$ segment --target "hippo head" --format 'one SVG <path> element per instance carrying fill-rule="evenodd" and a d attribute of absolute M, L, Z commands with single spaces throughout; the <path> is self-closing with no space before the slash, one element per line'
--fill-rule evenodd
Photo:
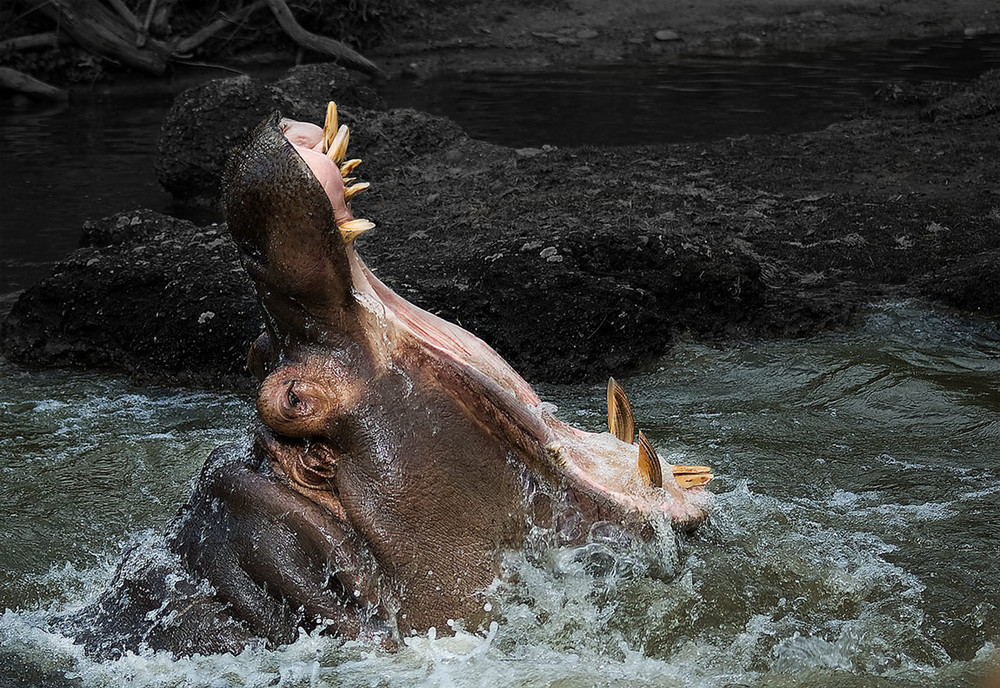
<path fill-rule="evenodd" d="M 278 482 L 318 506 L 329 528 L 343 533 L 359 554 L 346 589 L 358 604 L 377 606 L 402 633 L 442 625 L 448 618 L 480 619 L 484 591 L 498 575 L 500 552 L 521 547 L 533 526 L 564 534 L 566 542 L 585 539 L 590 525 L 609 521 L 643 538 L 674 527 L 688 530 L 704 520 L 709 496 L 700 486 L 712 478 L 707 468 L 662 466 L 642 432 L 637 443 L 630 408 L 622 390 L 612 379 L 608 391 L 610 432 L 595 434 L 575 429 L 553 415 L 528 384 L 490 347 L 467 331 L 409 304 L 374 276 L 356 253 L 355 238 L 375 225 L 352 216 L 351 198 L 368 184 L 350 184 L 358 160 L 344 161 L 349 129 L 337 126 L 336 109 L 331 103 L 325 128 L 282 119 L 276 114 L 261 123 L 235 151 L 225 177 L 228 223 L 265 314 L 266 331 L 249 352 L 250 367 L 261 381 L 257 403 L 259 422 L 253 451 Z M 367 578 L 379 580 L 376 586 L 353 584 Z"/>

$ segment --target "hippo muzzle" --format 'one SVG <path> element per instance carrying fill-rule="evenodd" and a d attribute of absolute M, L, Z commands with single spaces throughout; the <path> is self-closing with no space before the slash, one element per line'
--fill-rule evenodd
<path fill-rule="evenodd" d="M 224 176 L 228 224 L 265 314 L 266 331 L 250 350 L 250 366 L 260 378 L 255 455 L 280 484 L 316 505 L 327 528 L 351 547 L 330 565 L 351 602 L 404 633 L 443 625 L 448 618 L 481 619 L 484 591 L 498 575 L 500 552 L 521 547 L 531 526 L 560 530 L 563 523 L 610 521 L 645 538 L 662 526 L 689 529 L 706 519 L 709 495 L 700 488 L 712 477 L 707 468 L 665 466 L 641 432 L 637 440 L 628 398 L 613 379 L 609 384 L 609 433 L 592 434 L 572 427 L 552 414 L 527 383 L 488 345 L 463 329 L 411 305 L 372 275 L 356 252 L 356 238 L 375 225 L 352 215 L 351 200 L 368 184 L 350 184 L 358 160 L 344 160 L 350 131 L 337 123 L 336 108 L 331 104 L 325 128 L 269 116 L 236 149 Z M 333 630 L 356 635 L 357 620 Z"/>

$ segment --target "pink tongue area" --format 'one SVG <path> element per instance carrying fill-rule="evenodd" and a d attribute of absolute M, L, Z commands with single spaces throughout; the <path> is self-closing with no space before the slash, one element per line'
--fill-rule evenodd
<path fill-rule="evenodd" d="M 331 202 L 337 224 L 340 225 L 354 218 L 344 199 L 344 183 L 338 167 L 329 157 L 322 153 L 322 141 L 323 133 L 321 128 L 311 123 L 293 122 L 285 120 L 283 133 L 292 144 L 297 152 L 307 164 L 323 188 Z"/>
<path fill-rule="evenodd" d="M 351 249 L 347 257 L 351 261 L 355 290 L 372 294 L 413 336 L 452 358 L 476 369 L 491 378 L 523 404 L 537 406 L 539 399 L 529 385 L 490 347 L 470 333 L 414 306 L 394 293 L 371 274 Z M 317 125 L 284 119 L 282 126 L 283 133 L 309 167 L 324 189 L 331 202 L 338 225 L 354 218 L 344 198 L 344 184 L 338 166 L 322 152 L 323 130 Z"/>

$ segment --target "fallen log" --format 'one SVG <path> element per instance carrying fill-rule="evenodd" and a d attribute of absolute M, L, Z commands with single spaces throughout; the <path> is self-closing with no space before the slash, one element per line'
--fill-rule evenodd
<path fill-rule="evenodd" d="M 336 40 L 309 32 L 297 23 L 290 9 L 284 0 L 266 0 L 268 6 L 276 18 L 283 31 L 296 43 L 304 48 L 334 57 L 341 61 L 348 66 L 371 75 L 385 76 L 384 72 L 374 63 L 344 44 Z"/>
<path fill-rule="evenodd" d="M 67 98 L 67 92 L 21 72 L 7 67 L 0 67 L 0 89 L 13 90 L 31 96 L 59 100 Z"/>

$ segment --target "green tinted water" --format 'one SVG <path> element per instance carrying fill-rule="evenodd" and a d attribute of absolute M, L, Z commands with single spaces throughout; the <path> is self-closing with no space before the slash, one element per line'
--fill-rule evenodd
<path fill-rule="evenodd" d="M 609 563 L 607 553 L 581 549 L 513 556 L 507 564 L 513 575 L 494 594 L 502 615 L 497 626 L 448 638 L 415 637 L 396 655 L 363 645 L 310 636 L 280 650 L 177 660 L 162 655 L 130 656 L 116 662 L 92 663 L 67 640 L 43 631 L 50 615 L 82 603 L 106 586 L 125 542 L 153 542 L 172 516 L 211 447 L 241 437 L 252 412 L 248 400 L 229 395 L 133 387 L 116 377 L 80 372 L 31 372 L 0 362 L 0 609 L 0 685 L 27 680 L 27 685 L 308 686 L 974 686 L 1000 636 L 1000 393 L 1000 332 L 994 324 L 961 321 L 902 304 L 872 312 L 861 331 L 801 342 L 764 342 L 728 348 L 685 343 L 649 369 L 623 379 L 639 423 L 669 461 L 714 465 L 717 503 L 712 522 L 684 544 L 666 579 L 634 572 L 625 553 Z M 541 388 L 569 421 L 596 431 L 604 425 L 603 385 Z"/>

